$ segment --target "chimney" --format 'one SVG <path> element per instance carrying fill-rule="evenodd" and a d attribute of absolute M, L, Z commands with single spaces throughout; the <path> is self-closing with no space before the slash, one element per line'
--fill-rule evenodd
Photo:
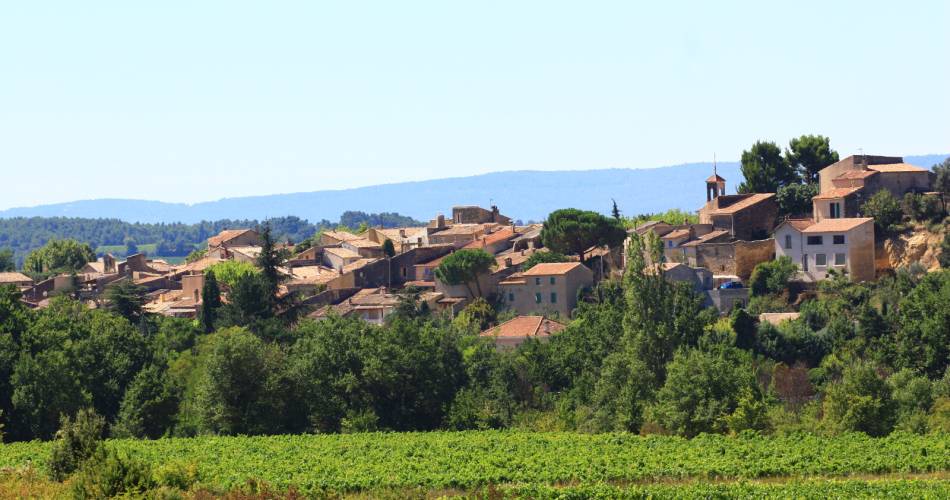
<path fill-rule="evenodd" d="M 399 228 L 399 234 L 401 238 L 405 238 L 406 234 L 406 233 L 405 229 L 401 228 L 400 230 Z"/>
<path fill-rule="evenodd" d="M 506 257 L 504 261 L 506 269 L 512 267 L 512 260 L 510 257 Z"/>
<path fill-rule="evenodd" d="M 444 215 L 438 213 L 437 218 L 437 228 L 442 229 L 446 228 L 445 227 L 445 219 Z"/>

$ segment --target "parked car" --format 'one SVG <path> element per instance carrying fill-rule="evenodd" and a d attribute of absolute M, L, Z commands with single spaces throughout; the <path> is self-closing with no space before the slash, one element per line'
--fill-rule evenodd
<path fill-rule="evenodd" d="M 744 288 L 744 286 L 741 282 L 737 281 L 729 281 L 724 283 L 723 283 L 718 287 L 721 289 L 739 289 Z"/>

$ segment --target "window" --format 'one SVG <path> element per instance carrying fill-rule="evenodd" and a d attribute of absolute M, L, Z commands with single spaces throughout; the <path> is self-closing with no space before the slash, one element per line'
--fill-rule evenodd
<path fill-rule="evenodd" d="M 556 281 L 556 278 L 554 277 L 550 277 L 550 283 L 551 285 L 555 285 Z"/>
<path fill-rule="evenodd" d="M 553 304 L 555 304 L 557 300 L 557 294 L 553 292 L 550 295 L 550 302 Z"/>
<path fill-rule="evenodd" d="M 839 202 L 833 202 L 829 204 L 830 218 L 842 218 L 841 211 L 841 206 Z"/>
<path fill-rule="evenodd" d="M 671 240 L 669 241 L 668 242 L 668 248 L 672 248 L 673 246 L 673 241 Z"/>
<path fill-rule="evenodd" d="M 821 236 L 808 236 L 807 239 L 807 244 L 810 245 L 822 245 L 823 243 L 823 237 Z"/>
<path fill-rule="evenodd" d="M 535 300 L 537 304 L 540 304 L 542 300 L 542 296 L 541 293 L 536 293 L 535 296 Z"/>
<path fill-rule="evenodd" d="M 542 285 L 541 284 L 541 279 L 540 277 L 536 277 L 535 280 L 535 284 L 538 286 Z"/>
<path fill-rule="evenodd" d="M 834 264 L 837 266 L 842 266 L 846 265 L 846 254 L 842 253 L 836 253 L 834 259 Z"/>
<path fill-rule="evenodd" d="M 826 259 L 826 255 L 824 254 L 816 254 L 815 257 L 815 262 L 816 266 L 826 266 L 827 264 Z"/>
<path fill-rule="evenodd" d="M 792 239 L 791 235 L 786 234 L 784 240 L 785 240 L 784 247 L 786 249 L 791 249 L 792 247 Z"/>
<path fill-rule="evenodd" d="M 837 245 L 841 245 L 845 244 L 845 235 L 833 235 L 833 244 Z"/>
<path fill-rule="evenodd" d="M 510 302 L 514 302 L 514 296 L 513 292 L 509 292 L 508 295 L 508 301 Z"/>
<path fill-rule="evenodd" d="M 803 271 L 807 272 L 809 270 L 808 265 L 808 255 L 803 253 L 802 258 L 802 265 Z"/>

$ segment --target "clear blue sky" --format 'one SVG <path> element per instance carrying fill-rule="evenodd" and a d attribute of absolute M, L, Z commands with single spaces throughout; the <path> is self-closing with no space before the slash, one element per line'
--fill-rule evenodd
<path fill-rule="evenodd" d="M 840 153 L 921 154 L 950 152 L 950 2 L 834 2 L 825 0 L 784 2 L 464 2 L 216 2 L 7 1 L 0 12 L 0 208 L 91 198 L 115 197 L 194 202 L 232 196 L 317 190 L 517 169 L 575 169 L 658 166 L 718 158 L 733 160 L 760 137 L 784 143 L 803 132 L 829 135 Z"/>

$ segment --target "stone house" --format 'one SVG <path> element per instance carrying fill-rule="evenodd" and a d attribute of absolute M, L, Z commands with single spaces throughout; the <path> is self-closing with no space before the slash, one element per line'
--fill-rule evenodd
<path fill-rule="evenodd" d="M 28 289 L 33 286 L 33 279 L 19 272 L 0 272 L 0 286 L 7 285 L 12 285 L 21 291 Z"/>
<path fill-rule="evenodd" d="M 466 244 L 463 249 L 482 249 L 492 255 L 497 254 L 511 247 L 511 242 L 517 235 L 513 225 L 508 227 L 504 227 L 486 234 L 479 238 Z"/>
<path fill-rule="evenodd" d="M 755 193 L 751 194 L 719 195 L 710 200 L 699 211 L 700 224 L 711 224 L 714 230 L 725 230 L 736 239 L 748 241 L 766 239 L 774 227 L 778 211 L 778 207 L 774 193 Z"/>
<path fill-rule="evenodd" d="M 490 210 L 485 209 L 477 206 L 456 206 L 452 208 L 452 219 L 454 224 L 473 224 L 494 223 L 502 225 L 510 225 L 513 221 L 508 217 L 500 214 L 497 206 L 492 206 Z"/>
<path fill-rule="evenodd" d="M 467 244 L 480 238 L 487 233 L 493 228 L 494 224 L 454 224 L 445 228 L 429 234 L 429 240 L 430 244 L 449 244 L 460 248 Z"/>
<path fill-rule="evenodd" d="M 349 248 L 337 247 L 327 247 L 323 249 L 323 258 L 324 262 L 327 266 L 339 271 L 343 270 L 344 267 L 363 258 L 359 253 Z"/>
<path fill-rule="evenodd" d="M 538 264 L 525 272 L 513 274 L 497 284 L 500 298 L 506 307 L 520 314 L 530 314 L 534 313 L 557 314 L 561 317 L 568 318 L 576 305 L 578 292 L 582 289 L 593 285 L 593 272 L 578 261 L 566 263 L 546 263 Z"/>
<path fill-rule="evenodd" d="M 846 272 L 852 281 L 866 281 L 875 279 L 875 257 L 874 226 L 872 218 L 841 218 L 837 219 L 825 219 L 819 222 L 809 219 L 786 220 L 775 230 L 775 256 L 788 256 L 799 268 L 800 278 L 804 281 L 818 281 L 826 278 L 829 271 L 833 269 Z"/>
<path fill-rule="evenodd" d="M 895 157 L 864 155 L 852 155 L 819 171 L 819 189 L 822 194 L 837 188 L 862 188 L 868 197 L 885 188 L 898 198 L 909 192 L 926 192 L 932 190 L 933 180 L 933 173 L 923 168 L 905 163 L 902 157 Z M 844 217 L 853 216 L 845 213 Z"/>
<path fill-rule="evenodd" d="M 355 238 L 341 242 L 339 247 L 351 250 L 355 252 L 364 258 L 380 258 L 385 257 L 381 244 L 365 238 Z"/>
<path fill-rule="evenodd" d="M 219 234 L 208 239 L 208 248 L 214 248 L 226 246 L 255 246 L 260 245 L 260 236 L 258 232 L 252 229 L 237 229 L 233 230 L 222 230 Z"/>

